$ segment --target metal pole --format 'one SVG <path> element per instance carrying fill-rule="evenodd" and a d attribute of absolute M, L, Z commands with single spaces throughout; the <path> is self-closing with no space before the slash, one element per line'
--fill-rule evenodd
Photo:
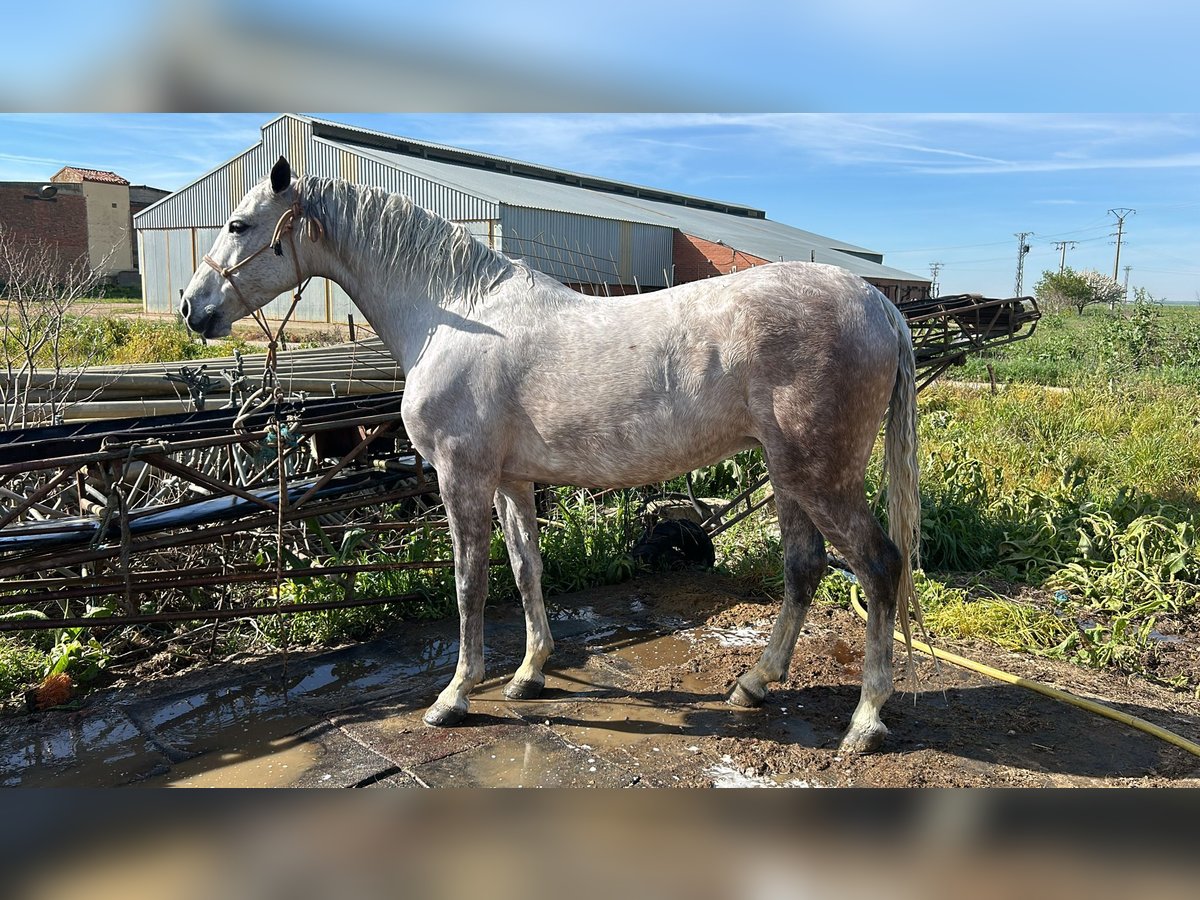
<path fill-rule="evenodd" d="M 1015 284 L 1014 296 L 1019 297 L 1023 295 L 1023 274 L 1024 258 L 1031 248 L 1025 241 L 1033 232 L 1013 233 L 1018 239 L 1018 255 Z"/>
<path fill-rule="evenodd" d="M 1112 280 L 1116 281 L 1118 277 L 1120 252 L 1123 232 L 1123 224 L 1125 219 L 1128 215 L 1135 214 L 1137 210 L 1126 208 L 1108 209 L 1108 214 L 1114 215 L 1117 219 L 1116 250 Z"/>

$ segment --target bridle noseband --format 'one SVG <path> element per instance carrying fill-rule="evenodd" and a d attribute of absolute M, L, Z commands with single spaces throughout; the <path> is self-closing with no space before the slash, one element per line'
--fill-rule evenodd
<path fill-rule="evenodd" d="M 311 216 L 305 216 L 298 195 L 280 217 L 270 241 L 243 259 L 227 267 L 223 267 L 206 254 L 202 260 L 231 285 L 240 302 L 249 311 L 268 339 L 268 357 L 273 359 L 284 328 L 296 308 L 311 277 L 304 279 L 300 271 L 295 239 L 295 224 L 298 219 L 305 219 L 307 237 L 314 242 L 324 236 L 324 230 L 319 220 Z M 238 270 L 269 249 L 273 249 L 276 256 L 283 256 L 282 239 L 285 234 L 291 246 L 296 282 L 291 305 L 275 333 L 271 332 L 260 309 L 252 309 L 232 276 Z"/>

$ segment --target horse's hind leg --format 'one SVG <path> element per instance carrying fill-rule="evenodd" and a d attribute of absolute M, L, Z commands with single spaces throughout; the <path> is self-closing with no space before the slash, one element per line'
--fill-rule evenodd
<path fill-rule="evenodd" d="M 841 750 L 852 752 L 869 752 L 879 747 L 888 732 L 880 717 L 880 709 L 893 692 L 893 632 L 902 562 L 900 552 L 884 532 L 870 510 L 863 495 L 855 490 L 837 502 L 828 502 L 810 510 L 834 546 L 846 557 L 856 576 L 865 588 L 868 608 L 867 637 L 860 701 L 854 712 L 849 728 L 841 743 Z"/>
<path fill-rule="evenodd" d="M 765 699 L 768 683 L 782 680 L 786 675 L 799 632 L 803 625 L 815 591 L 826 570 L 827 558 L 822 535 L 794 497 L 787 493 L 777 492 L 776 503 L 785 559 L 785 597 L 767 646 L 757 664 L 739 678 L 729 698 L 731 704 L 744 707 L 757 707 Z"/>
<path fill-rule="evenodd" d="M 541 586 L 542 562 L 538 542 L 538 531 L 533 486 L 530 482 L 503 483 L 496 493 L 495 499 L 513 571 L 523 604 L 526 623 L 526 650 L 524 660 L 505 689 L 505 696 L 511 699 L 533 699 L 541 693 L 545 680 L 542 667 L 554 646 L 544 606 Z"/>

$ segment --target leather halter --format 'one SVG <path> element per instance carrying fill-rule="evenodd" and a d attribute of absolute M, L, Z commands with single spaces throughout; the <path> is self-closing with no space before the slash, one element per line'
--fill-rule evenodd
<path fill-rule="evenodd" d="M 307 236 L 314 242 L 324 235 L 324 228 L 317 219 L 304 215 L 298 195 L 290 207 L 280 216 L 270 241 L 241 260 L 225 268 L 206 254 L 202 260 L 231 285 L 240 302 L 249 311 L 268 339 L 268 364 L 272 363 L 284 328 L 296 308 L 311 277 L 307 280 L 301 275 L 295 241 L 295 222 L 300 219 L 305 219 Z M 291 305 L 274 333 L 267 327 L 265 315 L 258 309 L 253 309 L 246 300 L 233 276 L 236 271 L 269 249 L 273 249 L 276 256 L 283 256 L 282 240 L 285 233 L 291 246 L 296 279 Z"/>

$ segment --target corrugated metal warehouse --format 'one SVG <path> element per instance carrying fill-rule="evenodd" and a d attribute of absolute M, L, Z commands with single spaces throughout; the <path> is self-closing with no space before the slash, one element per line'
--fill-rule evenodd
<path fill-rule="evenodd" d="M 287 156 L 295 173 L 341 178 L 408 194 L 415 202 L 451 220 L 464 223 L 485 243 L 585 292 L 613 294 L 649 290 L 781 259 L 836 264 L 870 281 L 895 301 L 928 296 L 930 279 L 884 266 L 882 254 L 770 220 L 762 210 L 569 172 L 286 113 L 263 126 L 261 142 L 135 216 L 146 312 L 174 313 L 180 294 L 232 211 L 248 189 L 264 177 L 280 154 Z M 294 318 L 311 322 L 345 322 L 354 305 L 337 283 L 315 278 Z M 267 309 L 268 314 L 282 314 L 288 299 L 282 296 Z"/>

